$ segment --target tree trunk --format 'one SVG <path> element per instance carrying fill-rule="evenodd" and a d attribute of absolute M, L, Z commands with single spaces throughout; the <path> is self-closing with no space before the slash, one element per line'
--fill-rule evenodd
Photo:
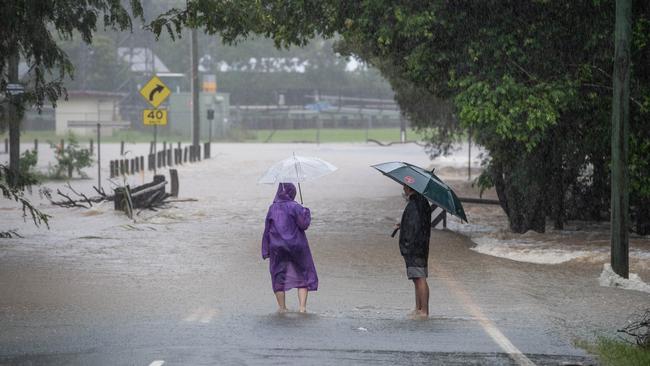
<path fill-rule="evenodd" d="M 603 212 L 607 212 L 609 204 L 608 200 L 610 193 L 608 186 L 608 176 L 605 163 L 605 159 L 592 157 L 593 173 L 593 181 L 591 193 L 593 203 L 590 206 L 590 217 L 592 220 L 599 221 L 603 220 Z"/>
<path fill-rule="evenodd" d="M 10 102 L 7 111 L 9 134 L 9 141 L 10 147 L 9 151 L 10 157 L 9 162 L 10 178 L 8 183 L 12 186 L 19 185 L 20 169 L 20 119 L 21 112 L 19 107 L 16 103 Z M 19 82 L 18 73 L 19 56 L 16 54 L 8 56 L 8 69 L 9 83 L 16 84 Z"/>
<path fill-rule="evenodd" d="M 520 182 L 515 183 L 512 177 L 513 174 L 506 168 L 496 165 L 490 166 L 491 176 L 501 205 L 508 217 L 510 228 L 514 233 L 524 233 L 530 230 L 533 230 L 541 233 L 545 232 L 545 226 L 546 210 L 544 206 L 544 196 L 542 189 L 536 189 L 537 185 L 534 181 L 534 177 L 530 177 L 529 181 L 524 184 Z"/>
<path fill-rule="evenodd" d="M 564 230 L 565 210 L 565 196 L 564 173 L 563 154 L 561 148 L 554 143 L 552 143 L 548 152 L 552 160 L 552 165 L 548 168 L 551 172 L 551 180 L 549 186 L 549 191 L 545 194 L 550 205 L 550 218 L 552 219 L 555 230 Z M 554 141 L 560 141 L 560 137 L 556 135 L 559 131 L 555 130 L 552 136 Z"/>
<path fill-rule="evenodd" d="M 650 199 L 641 199 L 637 207 L 636 218 L 636 233 L 640 235 L 646 235 L 650 234 Z"/>

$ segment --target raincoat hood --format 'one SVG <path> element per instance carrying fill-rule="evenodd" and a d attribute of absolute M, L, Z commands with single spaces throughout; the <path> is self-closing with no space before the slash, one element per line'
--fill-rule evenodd
<path fill-rule="evenodd" d="M 278 188 L 275 198 L 273 202 L 294 201 L 296 194 L 296 188 L 294 184 L 290 183 L 279 183 Z"/>

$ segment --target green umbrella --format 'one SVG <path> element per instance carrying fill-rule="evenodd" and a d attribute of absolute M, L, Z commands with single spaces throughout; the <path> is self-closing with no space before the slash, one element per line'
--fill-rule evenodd
<path fill-rule="evenodd" d="M 459 199 L 452 189 L 431 171 L 428 171 L 417 166 L 403 162 L 387 162 L 371 166 L 402 185 L 406 185 L 425 196 L 431 201 L 451 214 L 456 216 L 467 222 L 465 212 Z"/>

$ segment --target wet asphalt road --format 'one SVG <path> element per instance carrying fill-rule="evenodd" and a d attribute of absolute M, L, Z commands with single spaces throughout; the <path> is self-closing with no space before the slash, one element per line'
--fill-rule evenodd
<path fill-rule="evenodd" d="M 317 155 L 337 165 L 340 171 L 302 189 L 315 218 L 308 234 L 320 279 L 320 289 L 309 296 L 309 314 L 276 314 L 266 264 L 259 257 L 259 243 L 265 212 L 275 188 L 255 186 L 255 178 L 272 162 L 288 156 L 297 147 L 280 145 L 255 147 L 237 145 L 218 148 L 218 158 L 180 169 L 182 196 L 195 198 L 199 201 L 179 203 L 166 210 L 144 213 L 133 223 L 104 206 L 93 211 L 53 209 L 53 230 L 25 232 L 25 238 L 0 241 L 0 365 L 265 365 L 272 364 L 345 365 L 441 364 L 556 365 L 566 362 L 589 364 L 593 361 L 573 343 L 578 339 L 589 339 L 598 334 L 611 334 L 631 313 L 650 302 L 649 294 L 599 287 L 597 281 L 599 266 L 535 265 L 494 258 L 468 250 L 473 244 L 465 237 L 450 230 L 437 230 L 432 234 L 430 264 L 431 318 L 422 322 L 406 317 L 413 301 L 412 284 L 406 280 L 396 241 L 389 237 L 390 228 L 404 207 L 399 187 L 366 167 L 370 164 L 390 160 L 405 160 L 426 165 L 427 159 L 419 148 L 407 147 L 367 151 L 363 146 L 299 147 L 304 155 Z M 296 310 L 295 292 L 288 293 L 288 306 Z"/>

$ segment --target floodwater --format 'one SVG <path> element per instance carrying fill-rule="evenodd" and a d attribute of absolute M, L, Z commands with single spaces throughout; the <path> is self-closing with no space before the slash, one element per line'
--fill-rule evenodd
<path fill-rule="evenodd" d="M 212 144 L 213 159 L 179 166 L 180 200 L 191 198 L 197 201 L 174 202 L 166 209 L 139 212 L 132 221 L 106 203 L 87 209 L 54 207 L 34 194 L 40 208 L 53 216 L 49 230 L 23 222 L 19 209 L 6 200 L 0 201 L 1 229 L 17 229 L 23 238 L 0 240 L 0 365 L 44 364 L 79 365 L 149 365 L 158 359 L 170 365 L 257 364 L 530 364 L 556 364 L 563 361 L 590 361 L 573 342 L 600 334 L 613 335 L 632 314 L 650 303 L 650 294 L 600 286 L 597 280 L 606 259 L 589 253 L 600 253 L 602 231 L 580 230 L 516 236 L 505 232 L 505 216 L 494 206 L 465 205 L 471 225 L 462 224 L 452 217 L 448 229 L 432 232 L 430 261 L 431 319 L 424 321 L 411 320 L 406 315 L 413 306 L 413 285 L 407 280 L 396 240 L 389 236 L 405 205 L 399 186 L 368 166 L 397 159 L 426 167 L 431 166 L 463 196 L 477 194 L 466 179 L 466 150 L 453 157 L 431 162 L 421 147 L 414 145 L 383 147 L 367 144 Z M 266 212 L 277 187 L 255 184 L 267 167 L 293 154 L 322 157 L 340 168 L 336 173 L 302 185 L 304 204 L 312 209 L 313 223 L 307 232 L 320 280 L 319 290 L 309 295 L 308 314 L 277 314 L 266 263 L 260 257 L 260 240 Z M 549 264 L 506 259 L 533 250 L 587 251 L 580 256 Z M 632 269 L 645 276 L 648 263 L 646 238 L 634 238 Z M 93 179 L 71 181 L 76 191 L 92 194 Z M 102 145 L 103 165 L 108 166 L 107 157 L 118 157 L 118 144 Z M 496 256 L 482 254 L 481 243 L 506 249 Z M 152 180 L 150 173 L 125 178 L 132 185 Z M 133 156 L 145 153 L 149 145 L 127 145 Z M 290 310 L 298 308 L 292 291 L 287 298 Z M 64 183 L 47 183 L 51 188 L 65 190 Z M 88 176 L 95 177 L 94 169 L 87 170 Z"/>

